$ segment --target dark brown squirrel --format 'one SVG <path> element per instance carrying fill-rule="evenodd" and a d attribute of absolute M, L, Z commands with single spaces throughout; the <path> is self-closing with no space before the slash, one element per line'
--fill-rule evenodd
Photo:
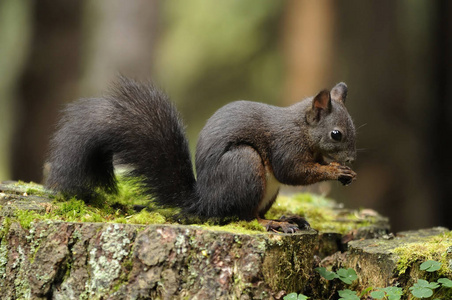
<path fill-rule="evenodd" d="M 130 165 L 132 169 L 129 175 L 140 179 L 146 193 L 153 195 L 158 205 L 182 208 L 182 213 L 208 218 L 237 218 L 245 220 L 256 219 L 269 230 L 280 230 L 291 233 L 309 224 L 301 218 L 283 218 L 279 220 L 266 220 L 264 216 L 276 199 L 281 185 L 307 185 L 326 180 L 338 180 L 345 185 L 350 184 L 356 177 L 356 173 L 343 164 L 352 162 L 356 158 L 354 125 L 345 105 L 347 86 L 343 83 L 337 84 L 331 91 L 323 90 L 314 97 L 305 99 L 291 106 L 283 108 L 250 101 L 236 101 L 222 107 L 209 119 L 200 134 L 196 150 L 195 163 L 198 177 L 195 179 L 187 140 L 179 113 L 166 95 L 152 84 L 145 84 L 121 76 L 109 95 L 101 98 L 81 99 L 67 106 L 52 140 L 49 158 L 50 171 L 46 184 L 49 188 L 86 199 L 92 196 L 95 188 L 100 187 L 110 192 L 115 192 L 117 187 L 114 172 L 114 162 Z"/>

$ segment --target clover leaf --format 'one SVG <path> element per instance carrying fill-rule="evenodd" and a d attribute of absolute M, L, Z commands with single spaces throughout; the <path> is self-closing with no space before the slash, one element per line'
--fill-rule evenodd
<path fill-rule="evenodd" d="M 403 293 L 403 292 L 402 288 L 393 286 L 388 286 L 390 287 L 383 288 L 378 290 L 371 293 L 371 296 L 376 299 L 382 299 L 384 298 L 390 300 L 400 300 Z"/>
<path fill-rule="evenodd" d="M 420 265 L 420 270 L 424 270 L 428 272 L 432 272 L 436 271 L 440 269 L 442 264 L 439 262 L 432 260 L 428 260 L 424 262 Z"/>
<path fill-rule="evenodd" d="M 433 289 L 435 289 L 440 286 L 439 285 L 438 283 L 434 282 L 429 282 L 425 280 L 421 279 L 419 279 L 417 283 L 416 283 L 411 287 L 410 288 L 412 295 L 418 298 L 427 298 L 432 296 L 433 294 Z"/>
<path fill-rule="evenodd" d="M 317 267 L 319 268 L 315 268 L 315 272 L 316 270 L 321 276 L 327 280 L 331 280 L 339 277 L 336 274 L 336 273 L 329 271 L 325 268 L 323 267 Z"/>
<path fill-rule="evenodd" d="M 370 294 L 372 298 L 379 299 L 383 299 L 385 296 L 385 292 L 383 290 L 380 290 L 376 291 L 371 292 L 371 294 Z"/>
<path fill-rule="evenodd" d="M 344 289 L 346 290 L 341 290 L 338 292 L 340 297 L 339 300 L 360 300 L 360 299 L 356 294 L 355 292 L 348 289 Z"/>
<path fill-rule="evenodd" d="M 354 269 L 351 268 L 345 269 L 342 268 L 337 271 L 338 278 L 342 281 L 347 284 L 351 284 L 352 282 L 358 278 L 356 273 Z"/>
<path fill-rule="evenodd" d="M 383 289 L 386 293 L 388 297 L 388 300 L 397 300 L 401 299 L 401 297 L 403 293 L 403 289 L 399 287 L 391 286 Z"/>
<path fill-rule="evenodd" d="M 302 294 L 292 293 L 289 294 L 285 296 L 284 296 L 283 300 L 306 300 L 310 297 L 308 297 Z"/>
<path fill-rule="evenodd" d="M 437 282 L 442 284 L 443 288 L 444 287 L 452 288 L 452 280 L 451 280 L 447 278 L 439 278 L 437 281 Z"/>

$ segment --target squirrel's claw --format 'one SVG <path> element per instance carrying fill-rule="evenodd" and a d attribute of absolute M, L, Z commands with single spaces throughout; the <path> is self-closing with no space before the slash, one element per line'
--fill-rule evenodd
<path fill-rule="evenodd" d="M 351 184 L 355 179 L 356 181 L 356 177 L 341 176 L 337 179 L 343 184 L 341 185 L 347 186 Z"/>
<path fill-rule="evenodd" d="M 285 222 L 287 222 L 291 224 L 296 224 L 299 229 L 302 230 L 307 230 L 310 228 L 311 228 L 309 223 L 305 218 L 295 215 L 291 215 L 289 216 L 283 216 L 278 220 Z"/>
<path fill-rule="evenodd" d="M 258 219 L 259 223 L 265 227 L 267 231 L 279 232 L 290 233 L 292 234 L 297 232 L 297 231 L 309 229 L 310 227 L 309 223 L 303 218 L 295 215 L 287 217 L 283 216 L 280 220 L 276 220 Z"/>
<path fill-rule="evenodd" d="M 337 173 L 337 180 L 341 182 L 344 186 L 346 186 L 352 183 L 356 178 L 357 174 L 350 167 L 342 165 L 336 162 L 334 162 L 329 165 L 333 166 L 336 169 Z"/>

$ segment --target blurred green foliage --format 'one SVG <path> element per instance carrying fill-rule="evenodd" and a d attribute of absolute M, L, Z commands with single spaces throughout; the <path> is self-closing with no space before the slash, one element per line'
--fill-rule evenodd
<path fill-rule="evenodd" d="M 21 71 L 21 67 L 25 64 L 28 47 L 30 31 L 29 27 L 31 10 L 31 2 L 24 0 L 2 0 L 0 3 L 0 180 L 9 178 L 10 174 L 9 166 L 10 142 L 13 125 L 15 119 L 13 115 L 15 102 L 13 96 L 13 91 L 17 83 L 16 81 Z"/>
<path fill-rule="evenodd" d="M 163 31 L 157 44 L 155 64 L 155 78 L 167 91 L 183 113 L 192 147 L 196 144 L 196 137 L 207 119 L 216 109 L 231 101 L 245 99 L 274 103 L 280 98 L 282 82 L 282 58 L 278 46 L 280 25 L 284 3 L 270 0 L 258 1 L 210 1 L 197 0 L 193 1 L 164 1 L 162 9 L 163 14 L 161 27 Z"/>

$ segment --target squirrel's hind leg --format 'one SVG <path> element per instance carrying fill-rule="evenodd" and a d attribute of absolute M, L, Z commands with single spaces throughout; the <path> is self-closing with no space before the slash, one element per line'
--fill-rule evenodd
<path fill-rule="evenodd" d="M 265 170 L 262 159 L 257 151 L 250 146 L 244 145 L 240 145 L 231 148 L 222 155 L 218 160 L 214 161 L 205 162 L 198 174 L 197 182 L 198 194 L 201 198 L 197 208 L 199 214 L 208 217 L 237 217 L 243 220 L 251 220 L 256 218 L 258 207 L 260 202 L 264 195 L 265 189 Z"/>

